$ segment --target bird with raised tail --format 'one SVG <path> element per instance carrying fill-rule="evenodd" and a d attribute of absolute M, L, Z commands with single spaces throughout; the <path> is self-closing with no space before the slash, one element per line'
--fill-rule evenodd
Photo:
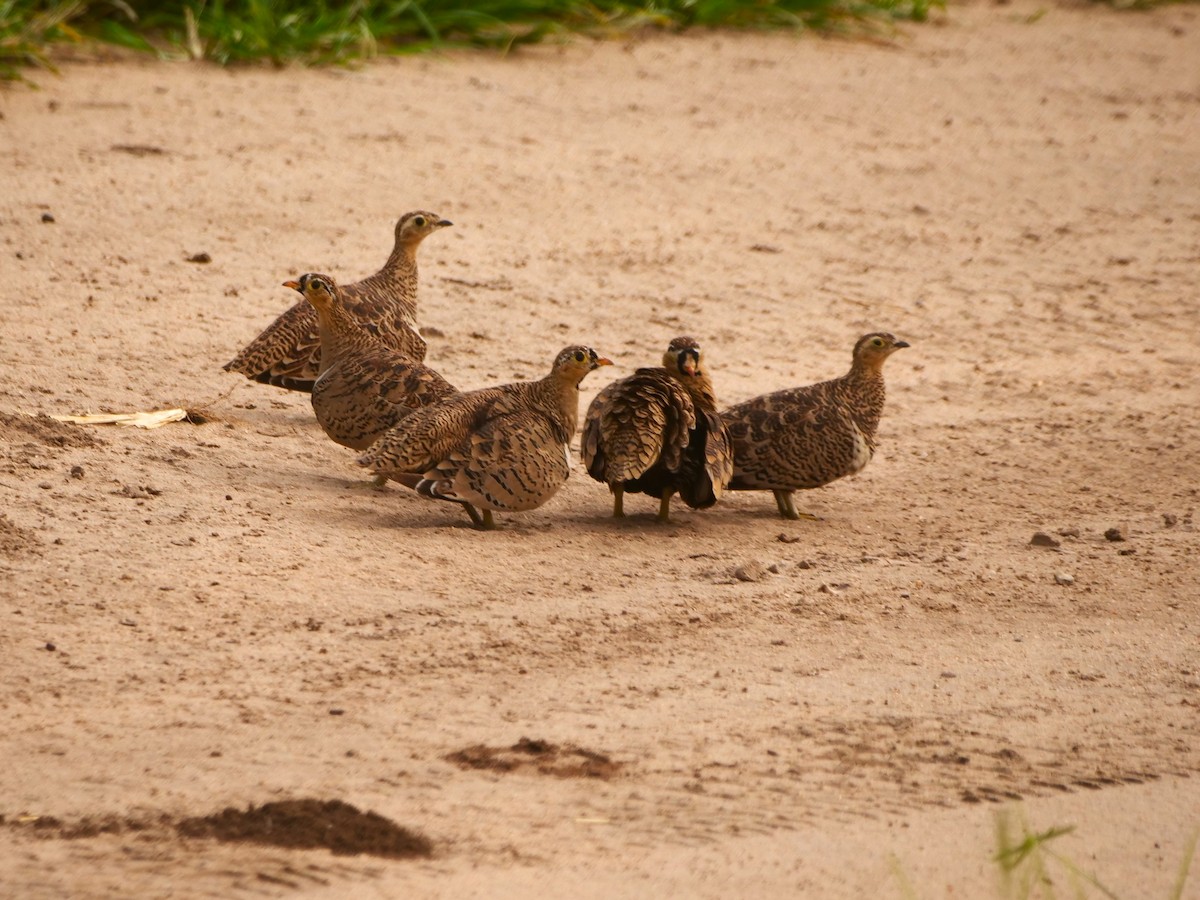
<path fill-rule="evenodd" d="M 426 345 L 417 328 L 418 274 L 416 252 L 425 237 L 453 223 L 428 210 L 405 213 L 396 223 L 394 247 L 384 266 L 376 273 L 360 281 L 340 287 L 346 311 L 385 344 L 418 363 L 425 359 Z M 318 318 L 312 305 L 301 300 L 284 312 L 224 367 L 225 371 L 237 372 L 254 381 L 303 392 L 311 391 L 321 368 L 321 347 Z"/>
<path fill-rule="evenodd" d="M 612 363 L 587 346 L 568 346 L 557 355 L 548 376 L 536 381 L 519 382 L 457 394 L 408 415 L 379 439 L 358 461 L 378 476 L 397 481 L 427 498 L 461 504 L 478 528 L 494 528 L 493 511 L 526 511 L 542 506 L 561 488 L 570 473 L 570 443 L 577 427 L 579 384 L 589 372 Z"/>
<path fill-rule="evenodd" d="M 313 385 L 311 403 L 318 422 L 332 441 L 352 449 L 363 450 L 415 409 L 426 406 L 457 392 L 456 388 L 433 369 L 410 359 L 381 341 L 348 312 L 340 289 L 331 277 L 316 273 L 308 273 L 283 285 L 300 292 L 317 312 L 321 345 L 321 371 Z"/>
<path fill-rule="evenodd" d="M 708 508 L 718 500 L 733 474 L 732 448 L 726 429 L 719 415 L 714 390 L 697 341 L 687 336 L 671 340 L 660 367 L 639 368 L 632 376 L 611 383 L 596 396 L 586 412 L 581 443 L 581 457 L 591 477 L 607 485 L 613 495 L 613 516 L 624 516 L 623 497 L 625 493 L 644 493 L 659 499 L 658 519 L 668 522 L 671 498 L 676 492 L 692 508 Z"/>
<path fill-rule="evenodd" d="M 863 470 L 876 450 L 876 433 L 884 406 L 885 392 L 882 365 L 894 351 L 911 346 L 889 333 L 877 332 L 864 335 L 854 345 L 851 370 L 840 378 L 763 395 L 728 408 L 721 413 L 733 443 L 734 471 L 729 490 L 771 490 L 782 518 L 816 518 L 795 510 L 793 491 L 816 488 Z"/>

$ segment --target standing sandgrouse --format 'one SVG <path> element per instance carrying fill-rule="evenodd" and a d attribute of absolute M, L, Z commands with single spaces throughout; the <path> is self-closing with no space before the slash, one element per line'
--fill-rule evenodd
<path fill-rule="evenodd" d="M 422 240 L 430 234 L 453 223 L 431 212 L 415 211 L 404 214 L 396 223 L 394 248 L 386 263 L 378 272 L 358 282 L 340 287 L 346 310 L 385 343 L 416 362 L 424 361 L 426 345 L 418 331 L 416 322 L 418 275 L 416 252 Z M 320 370 L 320 343 L 317 316 L 311 304 L 301 300 L 283 313 L 223 368 L 241 374 L 252 380 L 302 392 L 310 392 Z"/>
<path fill-rule="evenodd" d="M 702 360 L 699 345 L 692 337 L 678 337 L 671 341 L 660 368 L 640 368 L 630 377 L 611 383 L 596 396 L 586 413 L 580 454 L 591 477 L 608 485 L 614 496 L 613 516 L 623 517 L 623 493 L 645 493 L 660 499 L 659 520 L 668 522 L 671 497 L 676 491 L 691 508 L 706 508 L 716 503 L 733 473 L 732 447 L 717 409 L 712 383 Z"/>
<path fill-rule="evenodd" d="M 911 346 L 888 333 L 876 332 L 861 337 L 854 346 L 852 367 L 846 375 L 826 382 L 775 392 L 746 401 L 721 412 L 734 447 L 734 476 L 728 487 L 732 490 L 772 490 L 781 516 L 788 519 L 801 518 L 794 505 L 793 490 L 819 487 L 862 470 L 871 459 L 876 446 L 875 437 L 886 396 L 881 366 L 894 351 Z"/>
<path fill-rule="evenodd" d="M 456 393 L 456 389 L 437 372 L 421 363 L 412 361 L 382 342 L 347 311 L 338 286 L 329 276 L 309 273 L 283 284 L 302 293 L 318 314 L 321 349 L 321 371 L 313 386 L 311 400 L 317 420 L 328 436 L 337 443 L 356 450 L 365 450 L 379 437 L 412 411 Z"/>
<path fill-rule="evenodd" d="M 358 461 L 378 476 L 398 481 L 426 497 L 462 504 L 477 527 L 494 528 L 492 510 L 520 511 L 538 508 L 555 494 L 568 477 L 571 459 L 569 445 L 577 426 L 579 383 L 592 369 L 612 363 L 587 346 L 569 346 L 558 354 L 548 375 L 538 381 L 514 383 L 458 394 L 409 414 L 381 438 Z"/>

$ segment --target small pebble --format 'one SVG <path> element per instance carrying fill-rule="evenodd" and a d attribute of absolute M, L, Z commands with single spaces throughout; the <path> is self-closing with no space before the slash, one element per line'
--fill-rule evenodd
<path fill-rule="evenodd" d="M 1030 546 L 1053 548 L 1058 548 L 1062 544 L 1059 540 L 1044 532 L 1038 532 L 1034 533 L 1030 541 Z"/>
<path fill-rule="evenodd" d="M 329 711 L 329 715 L 334 716 L 340 716 L 344 715 L 344 709 L 340 708 L 330 708 Z"/>
<path fill-rule="evenodd" d="M 1075 580 L 1072 575 L 1065 573 L 1056 573 L 1053 578 L 1057 584 L 1064 585 L 1069 585 L 1073 584 Z"/>
<path fill-rule="evenodd" d="M 1057 532 L 1061 537 L 1078 538 L 1082 537 L 1080 529 L 1073 527 L 1061 529 Z"/>
<path fill-rule="evenodd" d="M 70 471 L 70 477 L 76 479 L 82 479 L 85 474 L 84 468 L 80 465 L 74 465 Z"/>
<path fill-rule="evenodd" d="M 1104 536 L 1109 542 L 1121 542 L 1127 540 L 1122 529 L 1118 527 L 1111 527 L 1105 531 Z"/>
<path fill-rule="evenodd" d="M 790 544 L 798 542 L 801 538 L 798 536 L 793 536 L 785 533 L 781 533 L 777 536 L 776 540 L 781 543 Z"/>
<path fill-rule="evenodd" d="M 41 216 L 41 222 L 46 223 L 53 223 L 56 221 L 54 216 L 48 212 L 44 212 Z"/>
<path fill-rule="evenodd" d="M 122 618 L 119 623 L 123 626 L 132 627 L 136 627 L 136 621 L 130 618 Z"/>
<path fill-rule="evenodd" d="M 191 263 L 204 264 L 211 263 L 212 259 L 209 253 L 205 252 L 199 252 L 187 258 L 187 261 Z"/>
<path fill-rule="evenodd" d="M 779 574 L 781 571 L 781 567 L 779 563 L 773 563 L 767 567 L 767 572 L 774 574 Z"/>
<path fill-rule="evenodd" d="M 819 592 L 830 594 L 837 594 L 845 591 L 851 586 L 846 583 L 823 583 L 818 589 Z"/>
<path fill-rule="evenodd" d="M 52 642 L 46 642 L 44 649 L 51 652 L 57 649 L 56 645 Z"/>
<path fill-rule="evenodd" d="M 735 568 L 733 574 L 736 579 L 743 582 L 758 582 L 765 576 L 766 570 L 762 564 L 754 559 Z"/>
<path fill-rule="evenodd" d="M 1162 517 L 1165 527 L 1174 527 L 1178 522 L 1178 517 L 1171 513 L 1164 513 Z"/>

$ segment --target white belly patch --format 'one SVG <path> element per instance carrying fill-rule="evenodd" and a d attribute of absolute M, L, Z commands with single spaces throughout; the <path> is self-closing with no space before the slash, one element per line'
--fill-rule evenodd
<path fill-rule="evenodd" d="M 849 474 L 855 474 L 862 470 L 872 458 L 873 452 L 866 438 L 856 426 L 852 426 L 853 430 L 853 452 Z"/>

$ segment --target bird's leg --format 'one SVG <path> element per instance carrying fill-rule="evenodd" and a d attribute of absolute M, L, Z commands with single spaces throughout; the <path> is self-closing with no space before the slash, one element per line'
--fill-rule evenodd
<path fill-rule="evenodd" d="M 659 521 L 665 523 L 670 521 L 669 516 L 671 499 L 674 491 L 668 488 L 664 490 L 661 498 L 659 511 L 657 517 Z"/>
<path fill-rule="evenodd" d="M 624 488 L 620 485 L 612 485 L 612 492 L 614 496 L 613 509 L 613 518 L 624 518 L 623 503 Z"/>
<path fill-rule="evenodd" d="M 462 506 L 471 518 L 473 524 L 478 528 L 484 527 L 484 521 L 480 516 L 479 512 L 471 504 L 463 503 Z"/>
<path fill-rule="evenodd" d="M 797 520 L 804 519 L 814 521 L 821 521 L 818 516 L 808 513 L 797 512 L 794 503 L 794 493 L 790 491 L 776 490 L 773 491 L 781 517 L 788 519 Z"/>
<path fill-rule="evenodd" d="M 485 530 L 493 530 L 496 528 L 493 518 L 492 510 L 488 509 L 484 509 L 482 512 L 482 528 Z"/>

